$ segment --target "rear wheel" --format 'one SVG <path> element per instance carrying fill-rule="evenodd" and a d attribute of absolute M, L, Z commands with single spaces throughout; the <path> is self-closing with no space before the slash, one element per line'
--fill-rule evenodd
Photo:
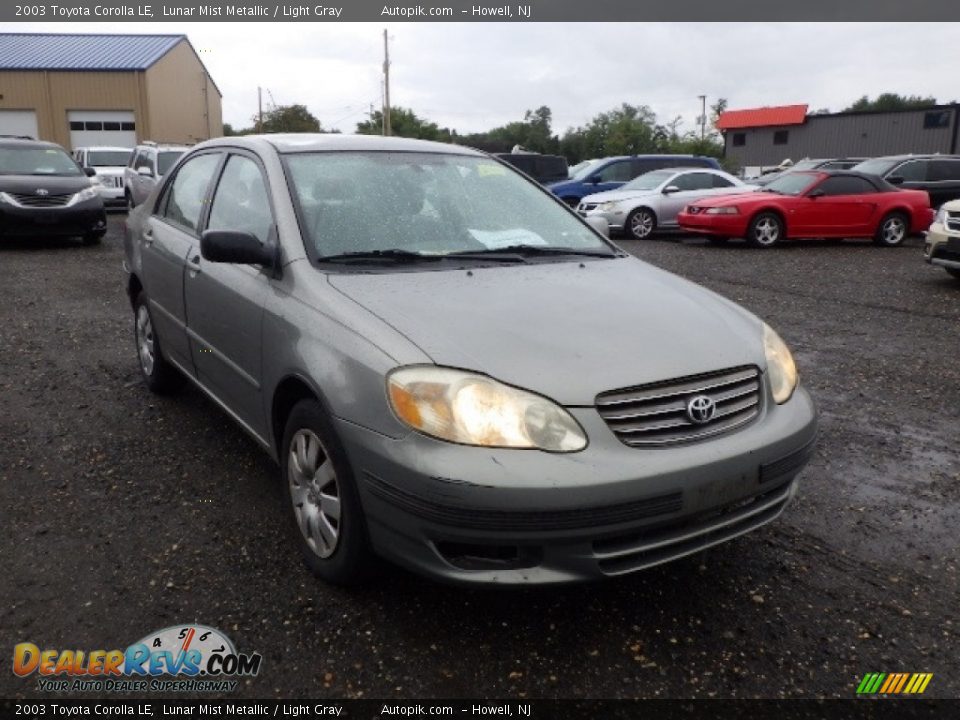
<path fill-rule="evenodd" d="M 907 237 L 909 224 L 907 218 L 904 214 L 895 212 L 889 214 L 883 218 L 878 227 L 874 237 L 874 243 L 883 247 L 894 247 L 902 244 Z"/>
<path fill-rule="evenodd" d="M 134 331 L 137 351 L 141 373 L 149 390 L 158 394 L 166 394 L 178 388 L 183 383 L 183 376 L 163 358 L 160 340 L 155 331 L 146 295 L 142 290 L 137 296 L 134 303 Z"/>
<path fill-rule="evenodd" d="M 287 421 L 281 449 L 281 464 L 286 505 L 294 527 L 298 545 L 305 562 L 314 575 L 329 582 L 344 585 L 356 584 L 365 578 L 372 561 L 364 516 L 349 463 L 327 416 L 316 400 L 303 400 L 294 406 Z"/>
<path fill-rule="evenodd" d="M 655 231 L 657 223 L 655 215 L 649 210 L 645 208 L 639 208 L 632 211 L 627 218 L 626 227 L 629 234 L 633 239 L 646 239 Z"/>
<path fill-rule="evenodd" d="M 784 225 L 779 216 L 770 212 L 763 212 L 754 217 L 750 224 L 746 239 L 752 247 L 769 248 L 774 246 L 781 241 L 784 235 Z"/>

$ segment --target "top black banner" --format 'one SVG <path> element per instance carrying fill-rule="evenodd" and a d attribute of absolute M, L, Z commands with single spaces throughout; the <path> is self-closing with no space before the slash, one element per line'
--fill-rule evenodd
<path fill-rule="evenodd" d="M 393 0 L 325 0 L 325 4 L 306 2 L 300 4 L 252 0 L 237 2 L 171 0 L 138 4 L 116 0 L 65 0 L 61 2 L 3 3 L 0 7 L 0 22 L 60 22 L 73 20 L 80 22 L 141 22 L 145 21 L 232 22 L 545 22 L 762 21 L 838 21 L 861 22 L 894 21 L 960 21 L 960 3 L 955 0 L 523 0 L 511 3 L 494 0 L 437 0 L 420 3 L 397 3 Z"/>

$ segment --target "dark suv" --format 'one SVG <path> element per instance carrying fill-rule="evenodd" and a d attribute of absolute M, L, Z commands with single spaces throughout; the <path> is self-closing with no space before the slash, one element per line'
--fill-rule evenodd
<path fill-rule="evenodd" d="M 90 180 L 93 170 L 85 171 L 58 144 L 24 139 L 0 138 L 0 237 L 79 236 L 87 244 L 98 243 L 106 231 L 106 218 L 103 201 Z"/>
<path fill-rule="evenodd" d="M 693 168 L 698 167 L 721 169 L 716 159 L 709 157 L 686 155 L 637 155 L 605 158 L 585 166 L 566 180 L 550 184 L 546 187 L 571 207 L 576 207 L 584 196 L 618 189 L 626 183 L 641 175 L 654 170 L 677 167 Z"/>
<path fill-rule="evenodd" d="M 905 188 L 923 190 L 929 194 L 932 207 L 936 208 L 948 201 L 960 198 L 960 156 L 934 154 L 932 155 L 909 155 L 889 156 L 871 159 L 859 164 L 852 169 L 862 172 L 881 176 L 892 184 Z"/>

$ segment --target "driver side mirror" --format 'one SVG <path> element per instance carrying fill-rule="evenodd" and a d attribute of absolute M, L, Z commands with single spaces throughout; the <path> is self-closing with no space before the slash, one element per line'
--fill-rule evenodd
<path fill-rule="evenodd" d="M 905 180 L 902 176 L 891 176 L 886 178 L 887 182 L 894 185 L 902 185 Z"/>
<path fill-rule="evenodd" d="M 679 192 L 680 188 L 674 185 L 670 185 L 662 189 L 662 194 L 667 195 Z"/>
<path fill-rule="evenodd" d="M 139 166 L 136 170 L 137 174 L 141 176 L 148 177 L 153 177 L 154 173 L 148 166 Z"/>
<path fill-rule="evenodd" d="M 825 191 L 821 188 L 817 188 L 807 193 L 807 197 L 811 199 L 815 199 L 821 197 L 825 195 Z"/>
<path fill-rule="evenodd" d="M 211 262 L 256 265 L 271 267 L 275 265 L 276 246 L 263 244 L 251 233 L 242 231 L 226 230 L 205 230 L 201 236 L 200 247 L 202 257 Z"/>

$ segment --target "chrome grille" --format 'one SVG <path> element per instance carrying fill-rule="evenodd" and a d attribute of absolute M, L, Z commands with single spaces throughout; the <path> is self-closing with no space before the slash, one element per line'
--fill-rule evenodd
<path fill-rule="evenodd" d="M 652 446 L 697 440 L 728 431 L 750 422 L 759 414 L 761 403 L 761 375 L 757 367 L 748 366 L 603 393 L 595 398 L 598 412 L 618 438 L 628 446 Z M 703 423 L 694 423 L 686 411 L 689 399 L 701 395 L 711 398 L 716 407 L 711 419 Z"/>
<path fill-rule="evenodd" d="M 946 227 L 951 230 L 960 231 L 960 213 L 951 212 L 947 212 L 946 217 Z"/>
<path fill-rule="evenodd" d="M 25 207 L 59 207 L 65 205 L 71 198 L 73 194 L 55 194 L 47 195 L 25 194 L 11 193 L 11 195 L 18 204 Z"/>

